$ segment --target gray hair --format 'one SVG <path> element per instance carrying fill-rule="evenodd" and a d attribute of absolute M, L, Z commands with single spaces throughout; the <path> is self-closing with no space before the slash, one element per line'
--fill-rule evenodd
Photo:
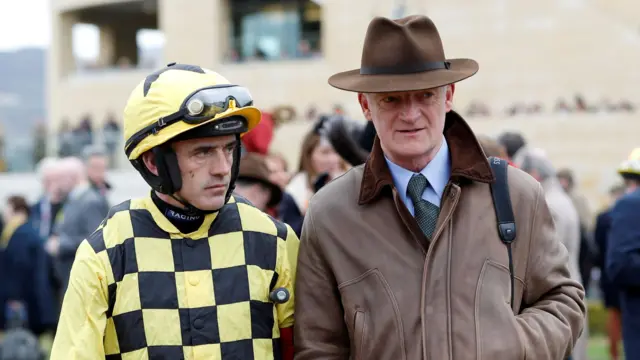
<path fill-rule="evenodd" d="M 68 174 L 75 176 L 81 176 L 85 175 L 86 170 L 85 165 L 81 159 L 73 156 L 69 156 L 61 159 L 59 163 L 62 169 Z"/>
<path fill-rule="evenodd" d="M 549 178 L 556 177 L 556 170 L 551 161 L 543 150 L 538 148 L 531 148 L 525 147 L 516 153 L 513 159 L 514 164 L 522 170 L 528 173 L 534 171 L 540 176 L 541 180 L 545 180 Z"/>
<path fill-rule="evenodd" d="M 85 162 L 89 160 L 91 157 L 96 156 L 101 156 L 99 157 L 107 156 L 107 153 L 103 147 L 95 145 L 91 145 L 85 147 L 82 153 L 82 158 Z"/>
<path fill-rule="evenodd" d="M 38 162 L 36 166 L 36 172 L 39 178 L 42 179 L 53 170 L 60 164 L 59 159 L 54 157 L 45 157 Z"/>

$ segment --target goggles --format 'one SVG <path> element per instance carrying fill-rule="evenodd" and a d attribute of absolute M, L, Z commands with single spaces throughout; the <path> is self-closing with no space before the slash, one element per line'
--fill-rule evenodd
<path fill-rule="evenodd" d="M 129 154 L 143 139 L 152 134 L 156 134 L 163 128 L 171 125 L 179 121 L 182 121 L 188 124 L 195 125 L 205 122 L 228 110 L 233 100 L 235 109 L 253 105 L 253 100 L 251 95 L 247 89 L 243 87 L 235 85 L 226 84 L 200 89 L 188 96 L 181 105 L 179 110 L 167 116 L 161 118 L 156 122 L 146 127 L 139 131 L 130 138 L 125 145 L 125 151 Z M 223 121 L 218 126 L 221 134 L 235 133 L 245 126 L 243 123 L 236 120 L 227 122 Z"/>

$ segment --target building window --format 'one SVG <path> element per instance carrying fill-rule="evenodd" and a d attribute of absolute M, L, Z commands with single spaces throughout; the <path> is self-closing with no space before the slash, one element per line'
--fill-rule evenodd
<path fill-rule="evenodd" d="M 291 59 L 312 58 L 320 56 L 321 52 L 320 36 L 321 20 L 321 7 L 313 1 L 307 0 L 237 0 L 230 3 L 232 21 L 230 35 L 230 48 L 227 60 L 235 62 L 253 60 L 264 60 L 269 61 Z"/>
<path fill-rule="evenodd" d="M 72 41 L 72 50 L 75 61 L 75 66 L 69 66 L 66 72 L 70 70 L 85 71 L 93 71 L 117 68 L 121 69 L 138 68 L 157 68 L 162 62 L 162 49 L 164 45 L 164 35 L 158 27 L 158 21 L 157 0 L 138 1 L 131 0 L 114 3 L 106 2 L 104 4 L 76 10 L 71 13 L 76 22 L 71 29 Z"/>

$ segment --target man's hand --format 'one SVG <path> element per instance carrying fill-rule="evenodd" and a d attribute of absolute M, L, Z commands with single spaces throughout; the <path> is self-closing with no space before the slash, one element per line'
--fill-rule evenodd
<path fill-rule="evenodd" d="M 54 235 L 50 237 L 49 238 L 45 244 L 45 248 L 48 253 L 53 256 L 57 256 L 59 251 L 59 237 L 55 235 Z"/>

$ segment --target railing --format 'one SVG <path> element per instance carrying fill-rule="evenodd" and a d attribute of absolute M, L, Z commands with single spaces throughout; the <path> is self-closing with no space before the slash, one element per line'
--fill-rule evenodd
<path fill-rule="evenodd" d="M 118 132 L 100 130 L 94 131 L 91 135 L 83 134 L 68 134 L 64 136 L 53 135 L 42 138 L 27 134 L 7 136 L 1 141 L 0 150 L 0 172 L 19 173 L 34 171 L 39 160 L 46 156 L 74 156 L 81 157 L 85 147 L 96 145 L 101 147 L 110 156 L 110 168 L 114 169 L 121 168 L 127 163 L 122 150 L 122 134 Z"/>

